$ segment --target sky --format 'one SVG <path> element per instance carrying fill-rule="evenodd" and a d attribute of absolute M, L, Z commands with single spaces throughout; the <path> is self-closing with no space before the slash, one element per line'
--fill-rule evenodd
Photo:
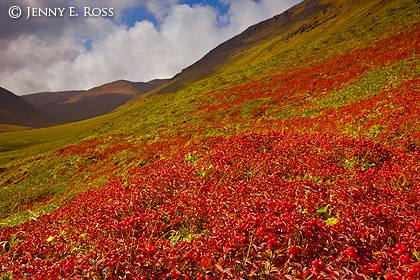
<path fill-rule="evenodd" d="M 240 33 L 250 26 L 281 13 L 301 1 L 298 0 L 113 0 L 0 0 L 0 86 L 20 95 L 38 92 L 88 89 L 102 84 L 121 79 L 139 82 L 160 78 L 170 78 L 198 60 L 219 44 Z"/>

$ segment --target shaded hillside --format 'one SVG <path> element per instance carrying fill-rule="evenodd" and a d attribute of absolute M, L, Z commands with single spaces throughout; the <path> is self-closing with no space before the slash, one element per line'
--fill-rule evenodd
<path fill-rule="evenodd" d="M 136 97 L 152 90 L 164 84 L 167 80 L 155 80 L 148 83 L 140 82 L 132 82 L 120 80 L 84 91 L 47 92 L 22 96 L 23 99 L 36 106 L 42 111 L 52 116 L 54 123 L 58 124 L 72 122 L 102 115 L 112 111 Z"/>
<path fill-rule="evenodd" d="M 61 92 L 43 92 L 26 95 L 21 96 L 21 98 L 35 106 L 40 107 L 50 104 L 56 104 L 64 102 L 69 99 L 85 91 L 63 91 Z"/>
<path fill-rule="evenodd" d="M 133 86 L 135 86 L 138 92 L 141 93 L 145 93 L 153 90 L 163 85 L 169 81 L 169 79 L 155 79 L 148 82 L 131 82 Z"/>
<path fill-rule="evenodd" d="M 39 110 L 33 105 L 27 102 L 20 97 L 5 89 L 0 87 L 0 124 L 7 124 L 23 126 L 38 127 L 49 121 L 49 118 L 47 114 Z"/>

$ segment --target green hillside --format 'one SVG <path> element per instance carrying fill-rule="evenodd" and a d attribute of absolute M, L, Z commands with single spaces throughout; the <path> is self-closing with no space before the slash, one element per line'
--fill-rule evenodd
<path fill-rule="evenodd" d="M 0 133 L 0 274 L 4 279 L 37 278 L 73 278 L 114 279 L 118 276 L 130 279 L 219 279 L 398 279 L 417 279 L 420 275 L 420 205 L 417 198 L 420 193 L 420 4 L 418 0 L 394 1 L 340 1 L 305 1 L 284 14 L 253 27 L 212 51 L 199 62 L 179 74 L 166 86 L 143 96 L 114 112 L 105 116 L 56 127 Z"/>

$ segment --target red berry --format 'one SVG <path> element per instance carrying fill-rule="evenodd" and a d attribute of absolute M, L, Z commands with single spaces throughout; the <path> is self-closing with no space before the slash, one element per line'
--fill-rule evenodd
<path fill-rule="evenodd" d="M 263 229 L 259 229 L 256 233 L 256 237 L 257 236 L 261 237 L 264 236 L 264 230 Z"/>
<path fill-rule="evenodd" d="M 271 246 L 277 246 L 278 244 L 276 238 L 272 238 L 268 240 L 267 244 Z"/>
<path fill-rule="evenodd" d="M 241 234 L 238 238 L 238 241 L 243 244 L 246 243 L 247 243 L 248 239 L 246 236 L 242 235 Z"/>
<path fill-rule="evenodd" d="M 172 277 L 176 278 L 174 279 L 179 279 L 181 277 L 181 273 L 177 270 L 173 270 L 171 273 Z"/>
<path fill-rule="evenodd" d="M 408 263 L 411 257 L 410 254 L 406 253 L 406 254 L 400 256 L 399 260 L 404 264 Z"/>
<path fill-rule="evenodd" d="M 341 252 L 341 255 L 344 257 L 348 256 L 354 261 L 356 261 L 358 257 L 356 249 L 352 246 L 351 246 L 345 250 Z"/>
<path fill-rule="evenodd" d="M 315 272 L 319 272 L 324 270 L 325 268 L 325 263 L 322 261 L 318 260 L 314 260 L 312 263 L 312 267 Z"/>
<path fill-rule="evenodd" d="M 288 250 L 288 254 L 287 252 L 288 257 L 292 260 L 294 260 L 299 253 L 301 249 L 299 246 L 291 246 Z"/>
<path fill-rule="evenodd" d="M 381 264 L 377 263 L 376 263 L 372 265 L 372 270 L 375 272 L 380 272 L 382 267 Z"/>
<path fill-rule="evenodd" d="M 209 266 L 209 264 L 207 260 L 207 259 L 202 259 L 201 261 L 201 265 L 206 268 L 210 267 Z"/>
<path fill-rule="evenodd" d="M 416 264 L 412 264 L 414 265 L 411 265 L 407 271 L 407 275 L 410 277 L 416 277 L 420 272 L 420 267 Z"/>

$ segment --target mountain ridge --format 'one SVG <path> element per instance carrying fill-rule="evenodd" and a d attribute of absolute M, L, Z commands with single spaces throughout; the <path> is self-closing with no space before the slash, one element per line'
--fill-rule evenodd
<path fill-rule="evenodd" d="M 12 125 L 23 125 L 31 127 L 41 127 L 61 124 L 73 122 L 98 116 L 111 112 L 127 102 L 160 86 L 168 81 L 165 79 L 156 79 L 149 82 L 133 82 L 125 80 L 119 80 L 101 85 L 87 90 L 79 90 L 55 92 L 43 92 L 19 96 L 13 94 L 16 102 L 20 101 L 21 106 L 8 106 L 7 115 L 7 119 L 5 108 L 1 119 L 0 117 L 0 123 Z M 1 104 L 6 105 L 6 95 L 3 94 L 0 98 Z M 20 112 L 23 111 L 28 111 L 28 113 Z"/>

